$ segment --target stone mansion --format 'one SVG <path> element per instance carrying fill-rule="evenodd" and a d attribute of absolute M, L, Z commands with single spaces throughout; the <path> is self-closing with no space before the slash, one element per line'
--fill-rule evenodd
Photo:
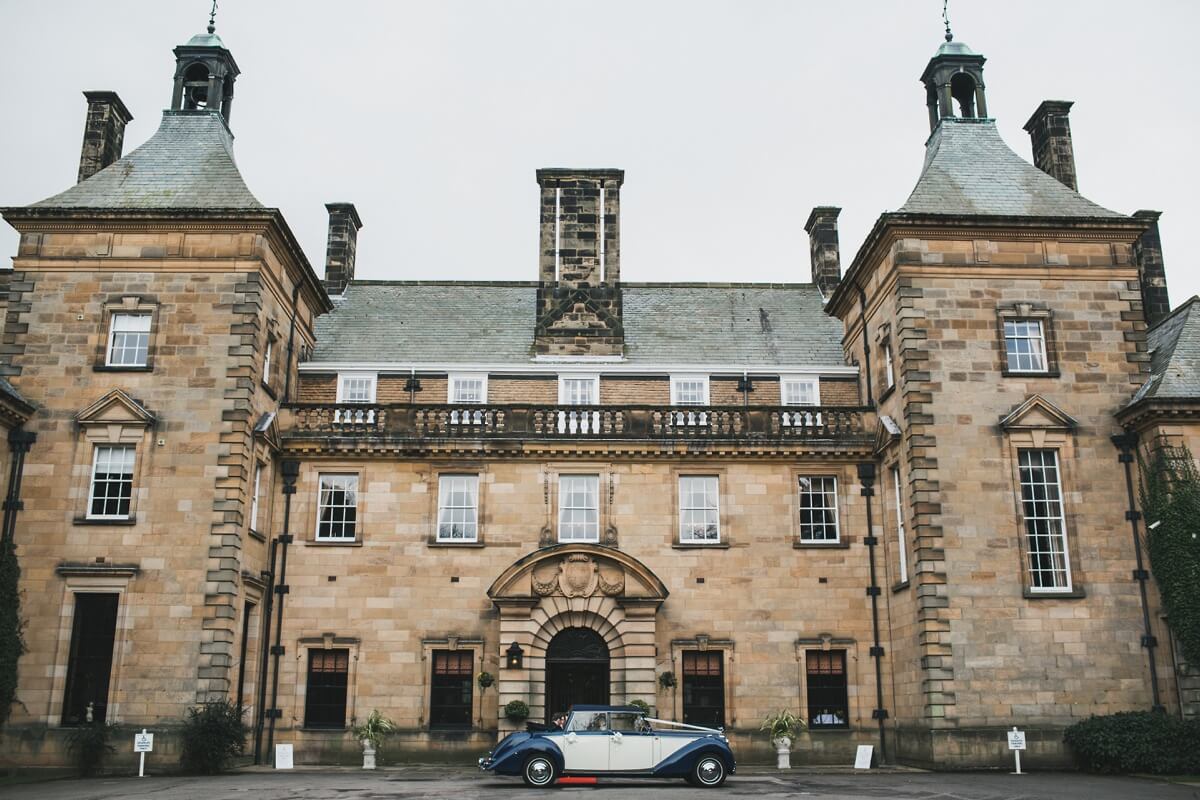
<path fill-rule="evenodd" d="M 621 169 L 548 168 L 536 171 L 539 257 L 502 282 L 356 280 L 357 208 L 331 202 L 324 274 L 316 273 L 281 213 L 252 194 L 234 162 L 231 114 L 239 66 L 213 28 L 177 48 L 171 103 L 153 137 L 123 156 L 128 110 L 113 91 L 89 92 L 78 184 L 40 202 L 1 209 L 21 238 L 11 272 L 1 272 L 0 422 L 6 427 L 4 532 L 17 546 L 25 645 L 12 718 L 0 733 L 0 763 L 58 764 L 67 732 L 88 718 L 157 730 L 164 748 L 189 706 L 224 697 L 241 706 L 253 733 L 247 749 L 269 762 L 272 743 L 294 743 L 298 762 L 332 763 L 360 757 L 348 727 L 377 708 L 402 728 L 389 745 L 399 758 L 475 757 L 519 724 L 504 708 L 519 699 L 537 721 L 577 703 L 646 702 L 661 717 L 727 728 L 743 761 L 769 754 L 759 722 L 783 705 L 809 721 L 796 746 L 798 762 L 848 762 L 857 744 L 873 744 L 883 761 L 937 767 L 997 765 L 1007 758 L 1004 729 L 1025 728 L 1034 765 L 1064 760 L 1062 728 L 1088 715 L 1162 706 L 1170 713 L 1200 713 L 1200 678 L 1180 663 L 1136 544 L 1144 526 L 1126 476 L 1135 453 L 1162 442 L 1200 446 L 1200 310 L 1170 307 L 1155 211 L 1109 211 L 1078 194 L 1067 101 L 1044 101 L 1028 120 L 1033 164 L 1011 151 L 988 114 L 982 56 L 947 36 L 921 74 L 930 127 L 920 178 L 899 210 L 882 214 L 851 260 L 841 258 L 836 207 L 816 206 L 808 218 L 812 283 L 640 283 L 621 275 Z"/>

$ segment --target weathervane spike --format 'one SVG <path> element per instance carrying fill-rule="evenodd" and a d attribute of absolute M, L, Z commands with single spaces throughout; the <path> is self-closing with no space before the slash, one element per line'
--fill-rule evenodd
<path fill-rule="evenodd" d="M 217 9 L 217 0 L 213 0 L 211 9 L 209 22 L 207 28 L 208 34 L 215 34 L 215 17 Z"/>
<path fill-rule="evenodd" d="M 945 24 L 945 40 L 948 42 L 953 40 L 953 36 L 948 15 L 948 0 L 943 0 L 943 20 Z M 215 5 L 215 0 L 214 1 L 214 7 Z"/>

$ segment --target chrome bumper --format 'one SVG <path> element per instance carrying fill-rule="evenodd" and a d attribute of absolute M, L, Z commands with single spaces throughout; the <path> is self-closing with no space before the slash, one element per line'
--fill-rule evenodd
<path fill-rule="evenodd" d="M 485 756 L 478 759 L 478 765 L 481 770 L 486 770 L 490 769 L 492 762 L 491 758 L 489 756 Z"/>

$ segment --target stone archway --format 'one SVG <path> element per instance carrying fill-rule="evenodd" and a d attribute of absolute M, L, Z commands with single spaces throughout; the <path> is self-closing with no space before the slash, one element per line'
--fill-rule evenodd
<path fill-rule="evenodd" d="M 510 700 L 522 700 L 530 706 L 530 720 L 541 720 L 551 710 L 546 707 L 546 656 L 551 642 L 558 633 L 570 628 L 592 629 L 609 649 L 609 702 L 624 703 L 636 699 L 655 704 L 656 613 L 669 594 L 664 584 L 643 563 L 615 549 L 591 544 L 564 544 L 541 549 L 515 562 L 498 577 L 487 592 L 500 613 L 499 661 L 501 665 L 498 683 L 501 734 L 517 727 L 503 716 L 503 708 Z M 505 652 L 514 641 L 524 650 L 523 666 L 518 669 L 506 667 Z"/>

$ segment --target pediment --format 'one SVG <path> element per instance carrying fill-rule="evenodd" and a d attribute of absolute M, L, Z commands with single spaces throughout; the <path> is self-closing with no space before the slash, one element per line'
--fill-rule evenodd
<path fill-rule="evenodd" d="M 1000 420 L 1000 427 L 1006 431 L 1042 430 L 1073 431 L 1078 427 L 1078 422 L 1072 417 L 1052 403 L 1039 395 L 1033 395 L 1017 406 Z"/>
<path fill-rule="evenodd" d="M 138 401 L 120 389 L 114 389 L 90 405 L 76 416 L 77 423 L 83 426 L 116 425 L 133 425 L 148 427 L 154 424 L 156 417 Z"/>
<path fill-rule="evenodd" d="M 643 563 L 620 551 L 599 545 L 571 544 L 544 548 L 517 561 L 502 573 L 487 591 L 492 601 L 534 599 L 548 597 L 585 598 L 605 596 L 624 599 L 664 600 L 668 594 L 666 587 Z"/>
<path fill-rule="evenodd" d="M 280 441 L 277 418 L 277 414 L 273 411 L 264 413 L 259 419 L 254 428 L 254 435 L 257 440 L 265 442 L 271 447 L 277 451 L 280 447 Z"/>
<path fill-rule="evenodd" d="M 876 428 L 874 443 L 874 452 L 878 454 L 882 452 L 900 440 L 902 432 L 895 420 L 889 416 L 885 415 L 880 415 Z"/>
<path fill-rule="evenodd" d="M 621 321 L 600 304 L 585 289 L 577 289 L 550 308 L 539 321 L 538 328 L 545 332 L 555 331 L 604 329 L 615 333 L 621 331 Z"/>

